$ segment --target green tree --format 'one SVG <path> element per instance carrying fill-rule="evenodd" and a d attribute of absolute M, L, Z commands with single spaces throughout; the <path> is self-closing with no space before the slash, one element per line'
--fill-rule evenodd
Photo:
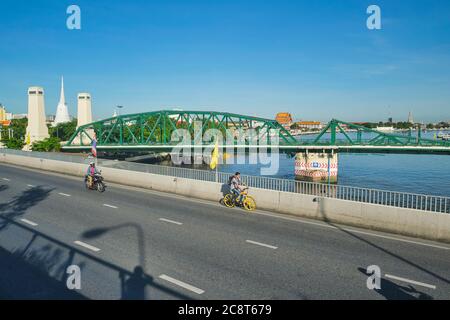
<path fill-rule="evenodd" d="M 68 141 L 73 134 L 75 133 L 77 125 L 77 120 L 75 119 L 70 122 L 58 124 L 57 126 L 53 127 L 49 127 L 49 133 L 51 137 L 54 137 L 59 139 L 62 141 Z"/>
<path fill-rule="evenodd" d="M 408 122 L 399 122 L 395 124 L 394 127 L 398 129 L 409 129 L 413 127 L 414 125 L 412 123 Z"/>
<path fill-rule="evenodd" d="M 364 123 L 362 124 L 361 125 L 361 126 L 371 129 L 373 129 L 377 127 L 379 125 L 375 123 Z"/>
<path fill-rule="evenodd" d="M 26 129 L 28 122 L 27 117 L 22 119 L 16 119 L 12 120 L 10 126 L 2 128 L 1 136 L 2 138 L 1 142 L 8 148 L 13 149 L 21 149 L 25 143 L 25 137 Z M 10 131 L 12 133 L 10 136 Z"/>
<path fill-rule="evenodd" d="M 22 118 L 24 119 L 16 119 L 12 120 L 10 125 L 9 128 L 12 129 L 14 137 L 14 138 L 18 139 L 22 139 L 25 140 L 26 128 L 28 124 L 28 119 L 26 118 Z"/>

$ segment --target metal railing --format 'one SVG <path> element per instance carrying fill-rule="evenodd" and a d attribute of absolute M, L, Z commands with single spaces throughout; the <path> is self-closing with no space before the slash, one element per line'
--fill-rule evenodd
<path fill-rule="evenodd" d="M 339 185 L 275 178 L 259 176 L 249 176 L 241 175 L 241 181 L 250 187 L 255 188 L 311 195 L 319 197 L 325 197 L 343 200 L 398 207 L 435 212 L 450 213 L 450 197 L 428 195 L 373 189 Z M 109 166 L 126 170 L 145 172 L 154 174 L 161 175 L 227 184 L 231 173 L 209 171 L 196 169 L 175 167 L 125 162 L 101 161 L 99 165 Z"/>
<path fill-rule="evenodd" d="M 285 192 L 298 193 L 320 197 L 324 197 L 350 201 L 397 207 L 443 213 L 450 213 L 450 197 L 419 194 L 364 188 L 349 186 L 300 181 L 259 176 L 247 176 L 243 175 L 241 178 L 243 183 L 250 187 Z M 227 185 L 230 175 L 230 173 L 212 171 L 178 167 L 175 167 L 99 159 L 98 164 L 102 166 L 174 177 L 221 183 Z M 26 152 L 8 149 L 0 149 L 0 155 L 4 153 L 71 162 L 80 163 L 87 163 L 92 160 L 86 157 L 58 153 Z"/>

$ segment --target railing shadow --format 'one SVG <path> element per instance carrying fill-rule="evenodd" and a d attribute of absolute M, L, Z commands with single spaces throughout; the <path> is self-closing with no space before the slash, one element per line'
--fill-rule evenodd
<path fill-rule="evenodd" d="M 403 257 L 385 248 L 359 236 L 355 234 L 350 231 L 345 229 L 334 223 L 329 219 L 325 212 L 324 203 L 322 198 L 317 198 L 313 200 L 318 203 L 318 210 L 323 220 L 329 225 L 359 241 L 363 242 L 380 251 L 392 257 L 413 267 L 445 283 L 450 284 L 450 280 L 434 272 L 429 270 L 426 268 Z"/>
<path fill-rule="evenodd" d="M 100 267 L 116 274 L 118 276 L 111 276 L 108 281 L 116 280 L 121 292 L 116 295 L 123 299 L 150 299 L 152 294 L 146 295 L 147 291 L 153 292 L 158 291 L 163 293 L 171 298 L 187 300 L 192 298 L 182 293 L 155 282 L 152 276 L 145 273 L 143 264 L 145 261 L 142 234 L 139 230 L 140 264 L 131 271 L 82 251 L 51 236 L 30 227 L 20 224 L 14 220 L 25 214 L 27 210 L 47 198 L 52 189 L 45 190 L 39 186 L 27 190 L 7 203 L 0 204 L 0 233 L 4 233 L 7 227 L 16 227 L 15 234 L 23 235 L 23 239 L 31 239 L 22 247 L 8 251 L 0 244 L 0 299 L 88 299 L 81 292 L 69 290 L 66 285 L 67 275 L 66 269 L 77 259 L 83 261 L 77 264 L 82 271 L 86 266 L 96 264 Z M 131 226 L 130 223 L 123 226 Z M 114 284 L 108 283 L 108 287 Z"/>
<path fill-rule="evenodd" d="M 68 290 L 64 282 L 52 277 L 48 274 L 54 267 L 56 262 L 60 257 L 62 253 L 60 249 L 54 249 L 49 246 L 45 246 L 40 250 L 30 250 L 31 247 L 38 237 L 34 234 L 24 249 L 16 249 L 11 253 L 0 246 L 0 299 L 18 299 L 37 300 L 41 299 L 64 300 L 82 300 L 87 298 L 76 291 Z"/>
<path fill-rule="evenodd" d="M 4 203 L 0 204 L 0 214 L 4 217 L 12 219 L 22 216 L 28 209 L 36 205 L 40 202 L 46 199 L 54 189 L 52 188 L 45 188 L 41 186 L 36 186 L 38 187 L 33 187 L 24 191 L 18 196 L 14 197 L 11 201 Z M 5 220 L 0 221 L 0 231 L 8 226 L 8 222 Z"/>
<path fill-rule="evenodd" d="M 374 291 L 381 295 L 387 300 L 433 300 L 433 297 L 423 292 L 419 291 L 412 286 L 411 285 L 407 286 L 403 286 L 396 284 L 393 282 L 384 278 L 381 278 L 380 289 L 374 289 Z M 364 268 L 361 267 L 357 269 L 366 276 L 370 276 Z"/>
<path fill-rule="evenodd" d="M 122 299 L 130 299 L 134 300 L 145 299 L 150 299 L 151 295 L 146 294 L 147 290 L 158 290 L 175 299 L 192 300 L 192 298 L 184 294 L 160 284 L 154 282 L 154 278 L 144 272 L 144 268 L 139 265 L 130 271 L 114 264 L 79 250 L 74 247 L 45 234 L 20 224 L 9 218 L 0 217 L 4 221 L 8 224 L 19 228 L 31 235 L 31 239 L 24 248 L 18 249 L 11 253 L 0 247 L 0 255 L 2 263 L 0 267 L 0 293 L 6 296 L 10 296 L 15 299 L 86 299 L 82 294 L 67 289 L 66 284 L 67 275 L 66 270 L 72 264 L 75 257 L 84 259 L 82 263 L 76 264 L 82 269 L 89 264 L 97 263 L 102 267 L 117 273 L 117 277 L 110 277 L 119 281 L 121 290 L 120 295 Z M 39 249 L 31 249 L 32 245 L 37 239 L 49 242 Z M 36 287 L 41 294 L 35 295 Z M 24 274 L 30 276 L 24 278 Z M 68 258 L 64 259 L 67 254 Z"/>

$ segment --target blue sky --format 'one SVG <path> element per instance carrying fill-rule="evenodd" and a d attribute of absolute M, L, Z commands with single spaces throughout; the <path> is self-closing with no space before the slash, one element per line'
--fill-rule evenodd
<path fill-rule="evenodd" d="M 66 96 L 71 114 L 76 115 L 76 92 L 87 91 L 93 95 L 94 118 L 103 118 L 111 115 L 116 105 L 124 105 L 124 114 L 178 107 L 188 110 L 219 110 L 273 118 L 277 111 L 289 111 L 298 119 L 326 121 L 335 118 L 351 121 L 378 121 L 392 117 L 396 120 L 406 120 L 410 109 L 418 121 L 450 120 L 450 2 L 433 0 L 391 0 L 387 1 L 341 0 L 290 1 L 286 0 L 143 0 L 49 1 L 1 0 L 0 6 L 0 101 L 11 111 L 18 113 L 26 112 L 26 88 L 37 84 L 46 88 L 46 114 L 54 114 L 58 100 L 60 75 L 65 76 Z M 366 8 L 372 4 L 380 5 L 382 12 L 382 30 L 371 31 L 366 28 Z M 82 30 L 66 29 L 66 9 L 72 3 L 81 7 Z"/>

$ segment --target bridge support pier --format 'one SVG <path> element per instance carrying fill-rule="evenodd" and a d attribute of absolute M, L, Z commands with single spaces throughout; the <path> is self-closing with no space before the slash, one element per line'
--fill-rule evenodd
<path fill-rule="evenodd" d="M 295 174 L 296 180 L 319 182 L 326 182 L 337 183 L 338 175 L 338 153 L 335 152 L 327 153 L 328 152 L 316 153 L 301 152 L 296 154 L 295 161 Z"/>
<path fill-rule="evenodd" d="M 26 130 L 26 144 L 23 149 L 25 151 L 31 151 L 32 142 L 41 141 L 49 137 L 48 129 L 46 125 L 45 105 L 44 98 L 44 89 L 41 87 L 30 87 L 28 90 L 28 124 Z"/>
<path fill-rule="evenodd" d="M 88 93 L 78 93 L 77 114 L 77 130 L 81 126 L 88 124 L 92 122 L 92 114 L 91 95 Z M 73 141 L 74 144 L 81 144 L 82 139 L 84 143 L 91 144 L 90 140 L 85 134 L 82 138 L 80 134 L 75 137 Z M 92 138 L 94 138 L 95 133 L 93 129 L 86 129 L 86 133 Z"/>

